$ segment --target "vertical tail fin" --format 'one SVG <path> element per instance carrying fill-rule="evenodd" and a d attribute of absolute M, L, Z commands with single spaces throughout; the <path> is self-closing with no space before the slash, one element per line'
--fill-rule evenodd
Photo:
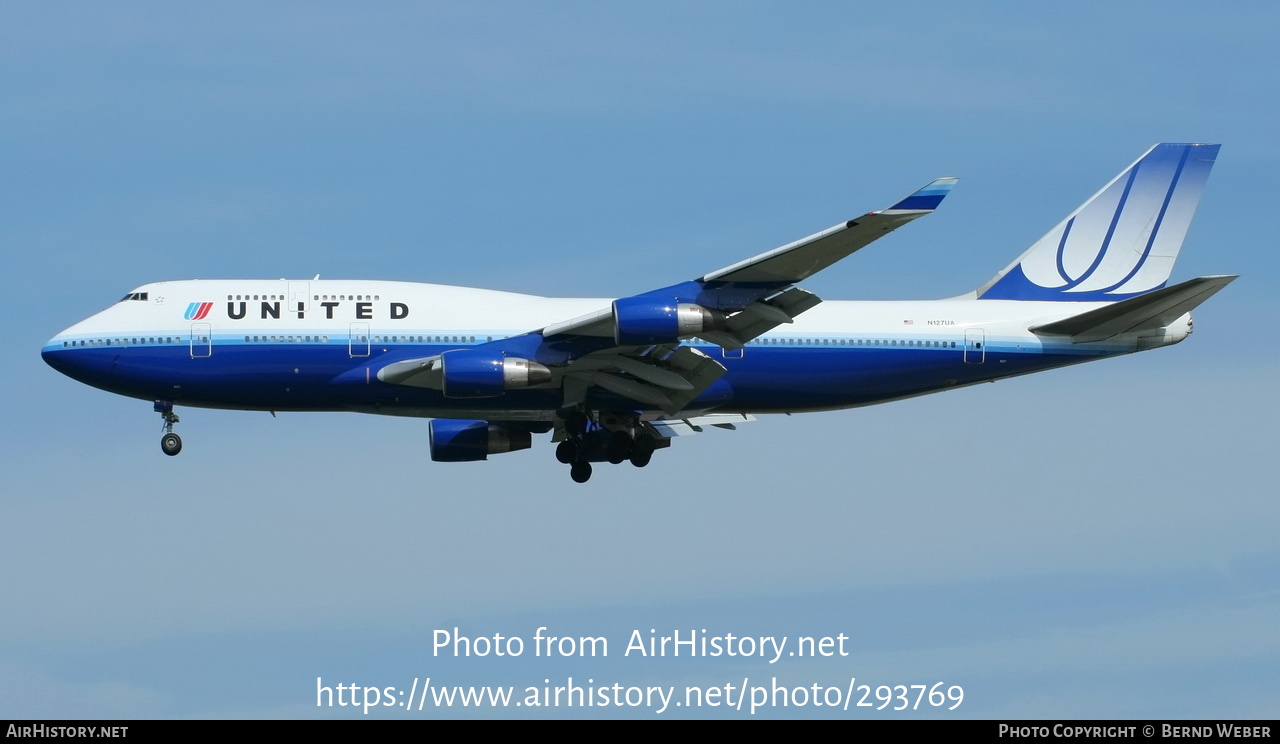
<path fill-rule="evenodd" d="M 1048 300 L 1055 301 L 1116 301 L 1165 287 L 1220 146 L 1216 144 L 1158 143 L 1026 251 L 1023 255 L 976 291 L 978 299 Z"/>

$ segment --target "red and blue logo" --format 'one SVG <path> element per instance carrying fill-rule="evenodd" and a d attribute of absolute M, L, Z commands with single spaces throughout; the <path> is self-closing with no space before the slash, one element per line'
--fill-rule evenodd
<path fill-rule="evenodd" d="M 188 305 L 184 317 L 185 320 L 202 320 L 207 317 L 213 305 L 213 302 L 193 302 Z"/>

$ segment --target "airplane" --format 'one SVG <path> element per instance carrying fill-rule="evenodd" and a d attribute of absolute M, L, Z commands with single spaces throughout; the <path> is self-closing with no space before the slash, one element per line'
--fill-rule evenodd
<path fill-rule="evenodd" d="M 1219 148 L 1217 144 L 1163 143 L 1155 145 L 990 280 L 964 295 L 932 301 L 825 301 L 797 284 L 938 206 L 958 179 L 940 178 L 890 206 L 691 280 L 618 299 L 553 298 L 491 290 L 398 281 L 326 280 L 202 280 L 156 282 L 135 288 L 115 304 L 55 335 L 41 350 L 47 364 L 76 380 L 114 393 L 150 401 L 163 420 L 162 451 L 171 457 L 181 451 L 175 406 L 270 411 L 342 411 L 429 418 L 429 448 L 432 461 L 463 462 L 530 448 L 533 435 L 551 433 L 557 458 L 579 484 L 591 478 L 593 462 L 648 464 L 655 451 L 707 427 L 732 429 L 760 414 L 826 411 L 887 402 L 1179 343 L 1193 331 L 1190 311 L 1235 279 L 1235 275 L 1204 276 L 1168 286 L 1171 271 Z"/>

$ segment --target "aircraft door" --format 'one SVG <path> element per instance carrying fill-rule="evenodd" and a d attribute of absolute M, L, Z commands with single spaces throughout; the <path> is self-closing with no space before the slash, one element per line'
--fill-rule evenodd
<path fill-rule="evenodd" d="M 985 331 L 980 328 L 971 328 L 966 330 L 965 335 L 964 356 L 964 362 L 971 364 L 980 364 L 984 363 L 985 357 Z"/>
<path fill-rule="evenodd" d="M 190 354 L 192 358 L 205 358 L 211 356 L 211 325 L 207 323 L 193 323 L 191 327 L 190 344 Z"/>
<path fill-rule="evenodd" d="M 349 347 L 349 355 L 352 357 L 368 357 L 370 354 L 370 337 L 369 324 L 364 322 L 354 322 L 350 324 Z"/>
<path fill-rule="evenodd" d="M 289 281 L 289 303 L 287 309 L 289 312 L 295 314 L 296 318 L 303 319 L 307 310 L 309 309 L 309 282 L 303 281 Z"/>

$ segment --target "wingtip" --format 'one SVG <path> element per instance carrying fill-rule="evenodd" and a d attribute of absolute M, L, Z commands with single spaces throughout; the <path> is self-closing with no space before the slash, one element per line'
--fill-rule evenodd
<path fill-rule="evenodd" d="M 889 213 L 899 211 L 932 211 L 937 207 L 959 180 L 955 177 L 944 177 L 933 180 L 928 184 L 882 212 Z"/>

